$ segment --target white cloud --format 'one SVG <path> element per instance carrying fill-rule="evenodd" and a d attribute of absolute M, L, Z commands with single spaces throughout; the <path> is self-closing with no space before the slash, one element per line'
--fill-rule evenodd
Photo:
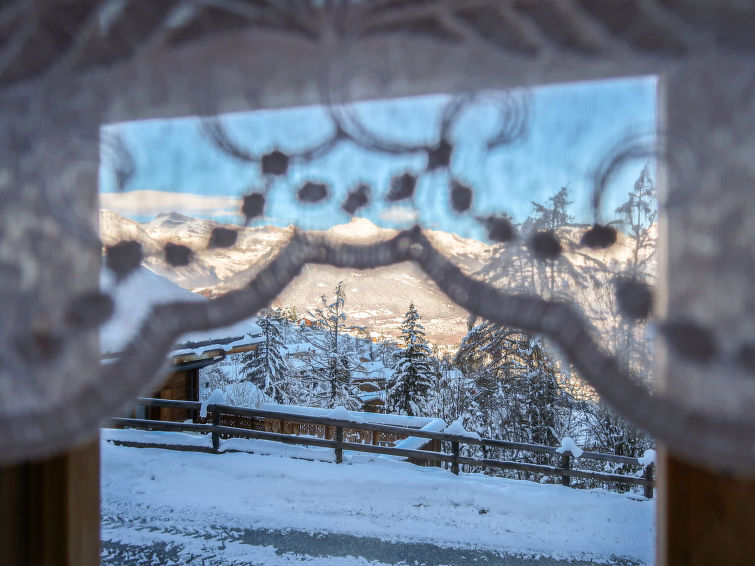
<path fill-rule="evenodd" d="M 239 214 L 242 202 L 240 198 L 228 196 L 214 196 L 180 193 L 152 190 L 141 190 L 119 193 L 101 193 L 99 206 L 125 216 L 140 215 L 149 216 L 163 213 L 178 212 L 189 216 L 198 215 L 213 217 Z"/>
<path fill-rule="evenodd" d="M 397 205 L 383 210 L 380 214 L 380 218 L 385 221 L 400 224 L 414 223 L 418 218 L 418 211 L 404 206 Z"/>

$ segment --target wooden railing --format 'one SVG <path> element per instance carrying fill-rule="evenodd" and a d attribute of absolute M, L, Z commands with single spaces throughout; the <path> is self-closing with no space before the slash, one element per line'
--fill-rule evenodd
<path fill-rule="evenodd" d="M 562 485 L 570 485 L 571 477 L 611 484 L 643 486 L 645 498 L 652 498 L 654 485 L 654 464 L 643 466 L 637 458 L 603 453 L 584 451 L 577 460 L 595 460 L 643 468 L 642 477 L 573 468 L 574 456 L 568 451 L 560 451 L 558 447 L 449 434 L 400 426 L 344 420 L 279 411 L 238 407 L 216 404 L 207 406 L 207 412 L 212 415 L 210 423 L 177 422 L 130 418 L 114 418 L 110 421 L 117 426 L 151 430 L 212 434 L 212 451 L 219 452 L 221 436 L 266 440 L 290 444 L 331 448 L 335 451 L 336 463 L 342 463 L 343 450 L 401 456 L 416 462 L 450 462 L 452 472 L 458 475 L 460 465 L 513 470 L 549 476 L 560 476 Z M 261 419 L 270 419 L 334 427 L 335 439 L 320 438 L 248 429 L 221 425 L 221 415 L 231 415 Z M 418 437 L 450 444 L 451 452 L 409 449 L 382 445 L 357 443 L 344 440 L 344 430 L 368 431 L 395 435 L 399 437 Z M 494 459 L 461 456 L 461 445 L 473 445 L 544 454 L 560 457 L 558 466 Z M 186 409 L 198 412 L 202 406 L 200 402 L 144 398 L 139 398 L 137 405 Z"/>

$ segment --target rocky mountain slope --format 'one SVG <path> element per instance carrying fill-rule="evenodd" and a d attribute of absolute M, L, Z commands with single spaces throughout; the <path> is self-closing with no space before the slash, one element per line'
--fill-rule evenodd
<path fill-rule="evenodd" d="M 219 224 L 209 220 L 191 218 L 174 213 L 161 215 L 148 223 L 139 223 L 102 209 L 100 221 L 102 240 L 106 246 L 124 239 L 134 239 L 141 242 L 147 255 L 144 263 L 149 269 L 195 292 L 212 297 L 244 285 L 284 246 L 293 231 L 293 227 L 281 228 L 272 226 L 240 228 L 237 244 L 229 249 L 209 249 L 207 245 L 212 229 Z M 467 312 L 452 303 L 414 264 L 403 264 L 374 270 L 356 271 L 325 266 L 308 266 L 277 299 L 276 304 L 293 304 L 302 315 L 321 304 L 321 295 L 332 301 L 333 290 L 339 281 L 344 281 L 349 324 L 364 327 L 366 331 L 393 336 L 398 335 L 398 327 L 411 301 L 418 306 L 429 338 L 436 344 L 457 344 L 466 332 Z M 492 249 L 490 245 L 441 232 L 430 232 L 430 239 L 467 272 L 472 274 L 483 266 Z M 381 228 L 366 219 L 355 218 L 348 224 L 335 226 L 325 232 L 328 236 L 344 241 L 364 243 L 390 237 L 395 234 L 394 230 Z M 189 266 L 178 268 L 168 266 L 162 258 L 161 249 L 167 242 L 180 243 L 194 249 L 194 260 Z"/>
<path fill-rule="evenodd" d="M 207 245 L 212 231 L 219 224 L 210 220 L 191 218 L 175 213 L 163 214 L 146 223 L 138 223 L 107 210 L 101 210 L 101 235 L 106 246 L 124 239 L 134 239 L 141 242 L 147 255 L 144 264 L 151 270 L 194 292 L 212 297 L 247 284 L 290 238 L 294 227 L 283 228 L 271 226 L 240 228 L 236 245 L 229 249 L 209 249 Z M 430 340 L 436 344 L 457 345 L 466 333 L 468 313 L 454 304 L 412 263 L 402 264 L 373 270 L 357 271 L 310 264 L 281 294 L 274 304 L 295 306 L 301 315 L 321 304 L 321 295 L 332 301 L 334 287 L 343 280 L 346 293 L 346 309 L 350 324 L 364 327 L 366 331 L 397 337 L 403 316 L 412 301 L 417 305 Z M 489 261 L 501 248 L 441 231 L 427 231 L 428 235 L 435 245 L 467 273 L 495 282 L 497 263 Z M 614 272 L 621 271 L 631 254 L 627 237 L 619 232 L 618 244 L 607 250 L 590 250 L 577 246 L 582 228 L 568 227 L 559 231 L 570 270 L 601 265 L 611 267 Z M 379 227 L 364 218 L 354 218 L 350 223 L 331 227 L 325 234 L 340 241 L 363 243 L 391 237 L 396 231 Z M 161 251 L 166 242 L 185 244 L 194 251 L 194 260 L 187 267 L 175 268 L 165 264 Z M 594 302 L 595 291 L 583 288 L 578 289 L 567 276 L 557 283 L 558 291 L 587 306 Z"/>

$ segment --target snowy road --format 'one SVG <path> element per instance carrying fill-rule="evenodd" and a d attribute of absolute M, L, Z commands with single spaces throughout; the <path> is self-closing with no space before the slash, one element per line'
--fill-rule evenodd
<path fill-rule="evenodd" d="M 426 543 L 389 542 L 373 537 L 361 537 L 339 534 L 312 533 L 297 531 L 272 531 L 260 529 L 229 529 L 217 527 L 201 531 L 183 530 L 174 528 L 162 529 L 159 524 L 125 521 L 120 518 L 106 517 L 103 526 L 103 566 L 142 565 L 177 565 L 186 564 L 250 566 L 289 566 L 294 563 L 315 566 L 367 565 L 374 566 L 466 566 L 470 564 L 482 564 L 488 566 L 593 566 L 595 562 L 534 558 L 473 549 L 445 548 Z M 637 565 L 636 560 L 616 559 L 608 563 L 623 566 Z"/>
<path fill-rule="evenodd" d="M 429 565 L 482 564 L 652 564 L 654 502 L 601 490 L 589 491 L 467 474 L 458 477 L 438 468 L 420 468 L 401 462 L 347 453 L 344 465 L 298 459 L 303 456 L 327 460 L 330 453 L 257 441 L 245 441 L 256 454 L 213 454 L 119 447 L 103 441 L 102 450 L 103 563 L 108 565 L 155 564 L 252 564 L 279 565 L 300 564 L 340 566 L 355 564 L 424 564 Z M 159 435 L 161 441 L 178 440 L 168 433 L 132 433 L 137 435 Z M 103 431 L 103 438 L 130 433 Z"/>

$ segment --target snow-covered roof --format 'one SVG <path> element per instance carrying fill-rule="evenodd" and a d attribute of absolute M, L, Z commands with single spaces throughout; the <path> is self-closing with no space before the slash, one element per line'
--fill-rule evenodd
<path fill-rule="evenodd" d="M 101 288 L 112 294 L 115 300 L 115 313 L 102 328 L 100 334 L 101 353 L 105 356 L 120 353 L 138 331 L 143 321 L 154 305 L 178 301 L 190 301 L 201 302 L 209 300 L 185 289 L 166 278 L 158 275 L 144 267 L 140 267 L 121 283 L 116 286 L 112 274 L 104 268 L 101 274 Z M 262 341 L 262 330 L 256 323 L 256 317 L 229 326 L 205 331 L 189 333 L 181 336 L 170 353 L 170 357 L 192 355 L 200 357 L 205 353 L 230 350 Z"/>
<path fill-rule="evenodd" d="M 267 410 L 305 416 L 331 418 L 340 418 L 344 420 L 350 420 L 356 423 L 364 423 L 381 424 L 421 429 L 429 425 L 435 426 L 442 422 L 441 431 L 445 424 L 441 419 L 425 417 L 352 411 L 346 411 L 351 418 L 343 418 L 346 413 L 340 412 L 334 415 L 334 409 L 309 407 L 263 403 L 260 408 Z"/>
<path fill-rule="evenodd" d="M 364 403 L 367 403 L 371 401 L 384 401 L 384 396 L 385 396 L 383 391 L 377 390 L 379 391 L 372 391 L 368 392 L 360 391 L 358 395 L 359 399 Z"/>
<path fill-rule="evenodd" d="M 379 360 L 363 362 L 361 364 L 364 374 L 363 376 L 355 376 L 357 377 L 361 377 L 362 380 L 367 379 L 379 381 L 387 379 L 388 376 L 392 374 L 391 368 L 387 367 Z"/>
<path fill-rule="evenodd" d="M 289 354 L 298 354 L 302 353 L 313 352 L 315 348 L 309 343 L 305 341 L 290 341 L 285 346 Z"/>

